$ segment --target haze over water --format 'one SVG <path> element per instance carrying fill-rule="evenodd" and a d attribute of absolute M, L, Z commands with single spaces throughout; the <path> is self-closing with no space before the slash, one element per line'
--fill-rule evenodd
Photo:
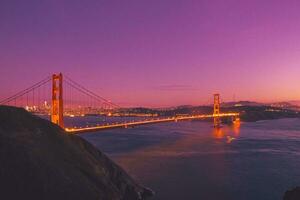
<path fill-rule="evenodd" d="M 218 130 L 214 129 L 211 123 L 199 121 L 159 124 L 126 129 L 117 129 L 80 135 L 109 155 L 131 175 L 141 183 L 150 187 L 156 192 L 155 200 L 172 199 L 176 200 L 189 199 L 232 200 L 280 200 L 286 190 L 300 184 L 300 119 L 282 119 L 280 120 L 263 121 L 252 123 L 242 123 L 241 127 L 225 126 Z"/>

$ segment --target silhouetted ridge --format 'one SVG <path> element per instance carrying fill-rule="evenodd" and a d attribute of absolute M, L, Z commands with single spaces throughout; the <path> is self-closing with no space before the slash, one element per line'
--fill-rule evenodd
<path fill-rule="evenodd" d="M 284 196 L 283 200 L 299 200 L 300 198 L 300 187 L 297 187 L 291 190 L 286 191 Z"/>
<path fill-rule="evenodd" d="M 151 191 L 140 186 L 133 181 L 119 166 L 114 163 L 106 156 L 90 144 L 81 138 L 75 135 L 67 135 L 62 129 L 46 120 L 42 119 L 27 112 L 23 109 L 4 106 L 0 106 L 0 199 L 56 199 L 62 199 L 66 200 L 70 199 L 99 200 L 133 200 L 144 199 L 148 196 L 153 195 Z"/>

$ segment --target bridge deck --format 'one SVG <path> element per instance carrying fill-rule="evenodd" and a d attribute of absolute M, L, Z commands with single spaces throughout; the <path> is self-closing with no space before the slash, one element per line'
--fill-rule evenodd
<path fill-rule="evenodd" d="M 152 119 L 140 121 L 125 122 L 113 124 L 102 125 L 91 127 L 69 128 L 65 128 L 65 132 L 76 134 L 80 133 L 97 131 L 101 130 L 117 128 L 126 128 L 132 126 L 142 125 L 158 123 L 169 122 L 180 121 L 184 120 L 203 119 L 219 117 L 235 117 L 239 116 L 239 113 L 221 113 L 219 114 L 199 115 L 186 116 L 176 117 L 160 118 L 156 119 Z"/>

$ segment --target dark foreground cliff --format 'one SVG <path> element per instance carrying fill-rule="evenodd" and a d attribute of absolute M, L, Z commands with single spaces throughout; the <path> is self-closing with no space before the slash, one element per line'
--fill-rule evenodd
<path fill-rule="evenodd" d="M 56 200 L 60 199 L 69 200 L 134 200 L 144 199 L 151 195 L 151 191 L 142 187 L 136 183 L 117 165 L 113 163 L 110 159 L 87 142 L 76 135 L 67 135 L 58 127 L 47 121 L 34 116 L 22 109 L 4 106 L 0 106 L 0 199 L 21 199 Z"/>
<path fill-rule="evenodd" d="M 286 191 L 284 196 L 283 200 L 300 200 L 300 187 L 297 187 L 291 190 Z"/>

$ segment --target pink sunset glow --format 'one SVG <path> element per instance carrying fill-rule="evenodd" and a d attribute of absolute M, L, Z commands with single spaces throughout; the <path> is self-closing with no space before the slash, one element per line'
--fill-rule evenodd
<path fill-rule="evenodd" d="M 275 0 L 245 0 L 211 1 L 185 0 L 145 1 L 141 0 L 119 1 L 50 1 L 40 2 L 31 0 L 25 1 L 0 1 L 0 99 L 4 98 L 17 92 L 53 73 L 62 72 L 88 88 L 122 106 L 144 106 L 159 107 L 186 104 L 198 105 L 211 102 L 213 93 L 220 92 L 223 101 L 242 100 L 249 100 L 267 102 L 300 99 L 300 11 L 300 1 L 294 0 L 283 1 Z"/>

